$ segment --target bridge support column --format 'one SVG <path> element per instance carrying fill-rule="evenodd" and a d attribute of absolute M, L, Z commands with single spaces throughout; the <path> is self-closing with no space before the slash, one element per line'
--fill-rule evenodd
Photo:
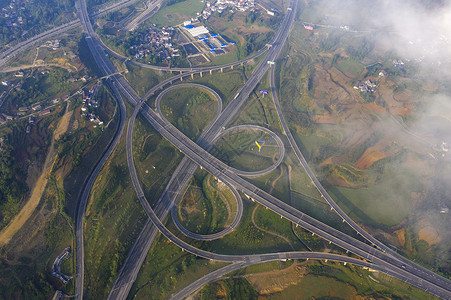
<path fill-rule="evenodd" d="M 331 212 L 333 209 L 332 205 L 330 208 Z"/>
<path fill-rule="evenodd" d="M 200 73 L 200 77 L 203 77 L 203 73 L 201 71 Z"/>
<path fill-rule="evenodd" d="M 182 74 L 182 71 L 180 71 L 180 74 Z"/>
<path fill-rule="evenodd" d="M 233 67 L 235 66 L 231 65 L 231 69 L 233 70 Z"/>
<path fill-rule="evenodd" d="M 180 77 L 180 80 L 183 81 L 183 77 Z"/>
<path fill-rule="evenodd" d="M 345 219 L 343 219 L 342 222 L 345 222 Z"/>
<path fill-rule="evenodd" d="M 328 260 L 326 258 L 325 260 L 326 264 Z"/>
<path fill-rule="evenodd" d="M 194 77 L 194 74 L 191 74 L 191 79 L 195 78 Z"/>
<path fill-rule="evenodd" d="M 223 68 L 219 69 L 221 70 L 221 73 L 223 73 Z"/>
<path fill-rule="evenodd" d="M 347 262 L 344 262 L 345 267 L 347 264 Z"/>
<path fill-rule="evenodd" d="M 312 236 L 316 235 L 314 234 L 316 233 L 312 233 Z"/>
<path fill-rule="evenodd" d="M 210 75 L 212 75 L 212 70 L 210 70 Z"/>
<path fill-rule="evenodd" d="M 172 70 L 169 71 L 172 75 L 173 71 Z"/>

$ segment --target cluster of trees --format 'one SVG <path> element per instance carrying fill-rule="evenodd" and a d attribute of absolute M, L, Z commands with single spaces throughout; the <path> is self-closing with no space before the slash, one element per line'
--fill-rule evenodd
<path fill-rule="evenodd" d="M 8 143 L 8 139 L 5 139 L 2 144 L 0 150 L 0 228 L 5 227 L 8 223 L 17 213 L 19 209 L 21 199 L 24 192 L 24 187 L 19 184 L 15 170 L 15 156 L 13 147 Z"/>
<path fill-rule="evenodd" d="M 349 45 L 346 48 L 346 53 L 352 58 L 357 60 L 361 60 L 367 56 L 372 50 L 374 47 L 374 42 L 372 39 L 365 37 L 366 38 L 362 38 L 357 47 L 356 47 Z"/>
<path fill-rule="evenodd" d="M 245 57 L 258 50 L 263 48 L 266 44 L 270 42 L 274 34 L 273 32 L 269 32 L 265 33 L 253 33 L 247 36 L 246 38 L 246 42 L 242 48 L 243 48 L 243 53 L 244 57 Z"/>
<path fill-rule="evenodd" d="M 249 12 L 245 19 L 247 25 L 248 24 L 252 24 L 256 23 L 260 26 L 270 27 L 268 28 L 276 29 L 279 25 L 281 21 L 283 16 L 278 14 L 269 18 L 265 18 L 260 15 L 262 14 L 256 11 L 252 11 L 250 12 Z M 233 15 L 231 14 L 228 16 L 230 17 Z"/>
<path fill-rule="evenodd" d="M 36 76 L 25 78 L 22 83 L 22 88 L 19 90 L 13 90 L 10 94 L 9 99 L 13 100 L 16 107 L 27 106 L 39 101 L 49 100 L 56 95 L 63 93 L 69 93 L 70 90 L 67 81 L 70 77 L 70 73 L 63 69 L 59 68 L 54 68 L 49 73 L 45 74 L 38 73 Z"/>
<path fill-rule="evenodd" d="M 23 33 L 27 31 L 31 34 L 37 33 L 47 25 L 51 24 L 53 25 L 57 25 L 63 22 L 64 14 L 66 12 L 70 12 L 74 11 L 74 4 L 75 0 L 32 0 L 28 1 L 24 1 L 23 5 L 24 9 L 17 9 L 15 18 L 0 16 L 0 44 L 7 44 L 15 40 L 23 38 Z M 22 23 L 14 27 L 7 24 L 15 21 L 16 16 L 23 19 Z"/>

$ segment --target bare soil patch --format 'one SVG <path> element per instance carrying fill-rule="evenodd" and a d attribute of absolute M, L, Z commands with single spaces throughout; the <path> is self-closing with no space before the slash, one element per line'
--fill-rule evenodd
<path fill-rule="evenodd" d="M 401 229 L 394 231 L 394 232 L 398 238 L 399 242 L 402 247 L 404 247 L 405 243 L 405 231 L 403 227 L 402 229 Z"/>
<path fill-rule="evenodd" d="M 424 240 L 425 241 L 431 246 L 437 244 L 441 241 L 441 238 L 439 232 L 427 221 L 424 220 L 419 223 L 420 230 L 419 228 L 418 235 L 420 240 Z"/>
<path fill-rule="evenodd" d="M 266 272 L 256 274 L 246 275 L 246 278 L 253 286 L 260 295 L 267 295 L 278 292 L 282 291 L 290 285 L 296 284 L 301 281 L 304 276 L 308 274 L 308 267 L 303 265 L 294 264 L 289 267 L 285 269 Z"/>
<path fill-rule="evenodd" d="M 372 164 L 386 157 L 386 154 L 378 149 L 378 147 L 371 147 L 366 149 L 366 150 L 363 154 L 355 164 L 356 167 L 360 169 L 365 169 L 369 168 Z"/>

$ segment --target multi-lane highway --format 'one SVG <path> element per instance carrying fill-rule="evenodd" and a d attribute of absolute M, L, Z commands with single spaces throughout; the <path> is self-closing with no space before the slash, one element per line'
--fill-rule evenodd
<path fill-rule="evenodd" d="M 140 267 L 146 256 L 151 244 L 157 233 L 155 228 L 146 223 L 138 238 L 128 256 L 124 265 L 120 271 L 118 276 L 107 299 L 125 299 L 136 277 Z M 188 159 L 183 159 L 179 168 L 175 171 L 165 191 L 175 191 L 172 193 L 163 193 L 159 201 L 163 207 L 170 207 L 174 202 L 177 195 L 180 195 L 188 183 L 198 166 Z M 233 112 L 235 114 L 264 75 L 268 67 L 266 61 L 272 59 L 278 55 L 268 54 L 260 65 L 239 93 L 239 97 L 235 98 L 232 102 L 242 104 L 236 105 L 229 105 L 230 108 L 221 115 L 228 115 Z M 293 20 L 294 14 L 287 14 L 273 40 L 272 44 L 277 46 L 276 51 L 280 51 L 287 36 Z M 215 122 L 215 128 L 213 131 L 211 126 L 205 130 L 197 142 L 208 147 L 213 139 L 222 128 L 224 123 L 231 120 L 226 118 L 222 123 Z M 200 72 L 197 68 L 186 73 L 175 76 L 162 82 L 147 92 L 143 97 L 144 100 L 161 88 L 177 79 Z M 210 71 L 243 63 L 255 57 L 264 53 L 267 49 L 263 49 L 250 58 L 230 64 L 224 66 L 203 68 L 202 71 Z M 128 93 L 132 102 L 138 103 L 138 100 L 124 83 L 124 93 Z M 173 183 L 178 183 L 178 187 L 173 187 Z M 167 211 L 163 211 L 163 215 L 167 215 Z"/>
<path fill-rule="evenodd" d="M 147 97 L 137 101 L 136 96 L 131 96 L 130 86 L 120 77 L 116 75 L 110 78 L 116 83 L 119 90 L 127 96 L 131 104 L 135 105 L 135 109 L 130 120 L 127 132 L 127 157 L 134 187 L 143 206 L 152 221 L 161 232 L 172 241 L 184 249 L 204 258 L 235 262 L 253 262 L 268 258 L 277 259 L 295 257 L 285 253 L 264 254 L 256 256 L 236 256 L 216 254 L 198 249 L 180 240 L 166 229 L 145 198 L 140 185 L 134 165 L 132 153 L 132 136 L 134 120 L 140 111 L 160 133 L 191 159 L 218 178 L 234 186 L 265 206 L 291 221 L 347 250 L 352 252 L 375 263 L 383 271 L 445 298 L 450 297 L 450 285 L 449 281 L 431 272 L 406 266 L 399 260 L 362 242 L 356 240 L 300 212 L 272 196 L 257 188 L 232 172 L 227 166 L 213 157 L 206 151 L 181 133 L 162 117 L 146 105 L 142 105 Z M 232 120 L 243 101 L 232 102 L 211 128 L 211 132 L 218 131 L 215 124 L 226 124 Z M 264 75 L 267 70 L 262 63 L 253 74 L 257 74 L 244 85 L 250 90 L 243 89 L 238 98 L 246 99 Z M 114 68 L 99 50 L 94 39 L 88 37 L 90 48 L 103 71 L 113 73 Z M 275 43 L 267 54 L 268 60 L 274 60 L 277 56 L 283 43 L 279 44 Z M 287 12 L 287 19 L 292 19 L 295 15 L 291 12 L 296 10 L 297 1 L 293 1 L 290 5 L 292 9 Z M 281 28 L 286 29 L 282 34 L 287 34 L 287 23 L 282 22 Z M 89 26 L 84 26 L 85 31 L 90 35 Z M 226 110 L 232 114 L 225 114 Z M 84 18 L 83 13 L 80 18 Z M 203 144 L 202 139 L 199 144 Z"/>
<path fill-rule="evenodd" d="M 48 30 L 32 37 L 13 46 L 0 53 L 0 68 L 10 59 L 34 44 L 35 44 L 51 37 L 60 34 L 69 30 L 77 27 L 81 25 L 79 19 L 77 19 Z M 99 10 L 93 14 L 94 17 L 102 15 L 122 8 L 129 5 L 139 0 L 123 0 L 118 2 L 111 4 L 106 7 Z"/>
<path fill-rule="evenodd" d="M 124 27 L 124 29 L 128 31 L 133 30 L 135 29 L 147 19 L 161 7 L 161 4 L 162 0 L 152 0 L 147 2 L 147 8 L 137 16 Z"/>

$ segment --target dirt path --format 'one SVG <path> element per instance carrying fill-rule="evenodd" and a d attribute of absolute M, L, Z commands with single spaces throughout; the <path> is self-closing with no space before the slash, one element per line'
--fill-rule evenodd
<path fill-rule="evenodd" d="M 284 173 L 284 169 L 282 167 L 281 170 L 280 175 L 276 178 L 274 180 L 271 185 L 271 187 L 269 193 L 270 194 L 272 194 L 276 184 L 278 180 L 282 177 Z"/>
<path fill-rule="evenodd" d="M 261 207 L 260 206 L 256 206 L 253 211 L 251 219 L 254 226 L 258 229 L 268 234 L 278 237 L 282 239 L 289 244 L 289 246 L 293 249 L 291 250 L 295 250 L 291 242 L 285 237 L 281 235 L 264 229 L 260 227 L 256 224 L 255 219 L 254 219 L 257 208 Z"/>
<path fill-rule="evenodd" d="M 54 133 L 44 165 L 41 174 L 32 190 L 30 198 L 18 214 L 13 219 L 9 225 L 0 232 L 0 247 L 7 244 L 31 216 L 39 204 L 45 189 L 54 161 L 55 163 L 56 155 L 54 145 L 55 140 L 61 136 L 61 134 L 66 132 L 70 119 L 72 111 L 68 112 L 68 105 L 66 111 L 59 123 Z"/>

